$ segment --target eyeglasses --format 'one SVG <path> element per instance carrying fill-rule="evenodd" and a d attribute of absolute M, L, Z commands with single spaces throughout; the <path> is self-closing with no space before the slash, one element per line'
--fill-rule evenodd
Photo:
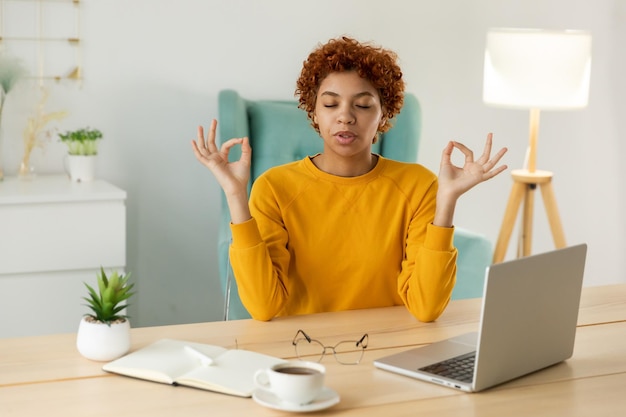
<path fill-rule="evenodd" d="M 310 337 L 302 330 L 298 330 L 292 342 L 295 348 L 296 354 L 299 359 L 320 362 L 326 353 L 327 349 L 332 350 L 334 356 L 338 363 L 349 365 L 357 365 L 361 360 L 368 342 L 368 334 L 364 334 L 359 340 L 346 341 L 342 341 L 333 346 L 325 346 L 319 341 Z"/>

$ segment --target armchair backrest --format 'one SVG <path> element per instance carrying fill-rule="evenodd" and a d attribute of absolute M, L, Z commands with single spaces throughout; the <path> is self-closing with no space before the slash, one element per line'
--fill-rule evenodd
<path fill-rule="evenodd" d="M 263 100 L 250 100 L 242 98 L 235 90 L 220 90 L 218 97 L 218 127 L 220 143 L 235 137 L 249 137 L 252 149 L 251 177 L 249 189 L 256 178 L 270 167 L 302 159 L 307 156 L 322 152 L 323 148 L 323 141 L 312 127 L 306 113 L 297 107 L 297 101 Z M 382 135 L 373 147 L 373 152 L 390 159 L 408 162 L 416 162 L 421 128 L 421 113 L 418 99 L 413 94 L 406 94 L 402 111 L 393 121 L 393 128 Z M 228 259 L 228 249 L 230 242 L 230 216 L 226 202 L 222 193 L 218 246 L 219 274 L 226 301 L 225 312 L 225 319 L 249 318 L 250 316 L 238 297 L 237 288 Z M 238 160 L 241 150 L 237 147 L 230 152 L 229 160 Z"/>

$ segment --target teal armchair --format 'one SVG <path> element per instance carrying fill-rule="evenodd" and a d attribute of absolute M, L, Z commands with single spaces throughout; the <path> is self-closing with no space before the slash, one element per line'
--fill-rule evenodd
<path fill-rule="evenodd" d="M 218 97 L 218 125 L 220 142 L 236 137 L 249 137 L 252 148 L 251 179 L 249 189 L 256 178 L 270 167 L 298 160 L 323 151 L 323 141 L 311 126 L 305 112 L 298 108 L 296 101 L 246 100 L 233 90 L 221 90 Z M 457 264 L 457 283 L 452 296 L 457 299 L 462 298 L 480 297 L 482 293 L 485 269 L 491 262 L 492 250 L 490 241 L 480 235 L 456 227 L 454 243 L 459 253 Z M 401 113 L 395 118 L 393 128 L 380 136 L 372 151 L 390 159 L 408 162 L 416 162 L 421 127 L 421 111 L 417 97 L 407 93 Z M 228 250 L 230 243 L 230 215 L 225 199 L 222 193 L 218 243 L 219 274 L 225 301 L 224 319 L 238 319 L 251 317 L 238 297 L 237 286 L 229 261 Z M 238 147 L 230 152 L 229 160 L 237 160 L 241 155 Z"/>

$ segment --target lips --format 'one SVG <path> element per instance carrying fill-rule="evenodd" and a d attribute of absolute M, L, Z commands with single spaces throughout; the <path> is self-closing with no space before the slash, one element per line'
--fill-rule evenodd
<path fill-rule="evenodd" d="M 357 135 L 355 133 L 348 131 L 341 131 L 335 133 L 334 136 L 341 144 L 348 144 L 352 142 L 356 139 Z"/>

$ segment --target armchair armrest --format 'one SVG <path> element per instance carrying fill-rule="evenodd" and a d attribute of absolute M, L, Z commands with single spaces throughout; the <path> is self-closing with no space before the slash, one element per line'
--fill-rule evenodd
<path fill-rule="evenodd" d="M 458 227 L 455 229 L 454 244 L 458 251 L 457 268 L 457 279 L 455 287 L 452 294 L 452 299 L 458 299 L 482 297 L 483 293 L 486 267 L 492 264 L 492 244 L 487 238 L 482 235 Z"/>

